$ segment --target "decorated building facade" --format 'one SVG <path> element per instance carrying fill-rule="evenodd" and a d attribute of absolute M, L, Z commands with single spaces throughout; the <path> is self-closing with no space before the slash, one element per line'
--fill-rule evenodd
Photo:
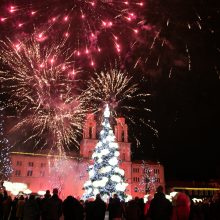
<path fill-rule="evenodd" d="M 43 191 L 57 187 L 59 188 L 61 197 L 64 198 L 69 195 L 73 195 L 76 197 L 81 198 L 84 191 L 83 185 L 88 178 L 88 166 L 93 163 L 91 156 L 98 141 L 97 138 L 97 123 L 93 114 L 89 114 L 86 119 L 83 131 L 83 137 L 80 145 L 80 149 L 79 153 L 70 153 L 65 156 L 61 156 L 42 152 L 34 153 L 30 153 L 18 151 L 11 152 L 11 159 L 13 170 L 10 180 L 12 182 L 18 182 L 27 184 L 28 188 L 33 192 Z M 128 184 L 126 190 L 126 194 L 130 195 L 133 197 L 143 197 L 149 192 L 153 193 L 158 185 L 165 186 L 164 171 L 164 166 L 157 162 L 143 161 L 131 161 L 131 143 L 128 142 L 128 127 L 124 118 L 117 118 L 114 128 L 114 133 L 119 147 L 120 157 L 120 168 L 125 171 L 125 180 Z"/>

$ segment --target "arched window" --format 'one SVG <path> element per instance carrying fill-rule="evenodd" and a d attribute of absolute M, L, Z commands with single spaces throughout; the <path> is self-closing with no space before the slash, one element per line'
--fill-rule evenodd
<path fill-rule="evenodd" d="M 92 139 L 93 138 L 92 133 L 92 127 L 89 127 L 89 138 Z"/>
<path fill-rule="evenodd" d="M 122 130 L 121 135 L 121 141 L 124 142 L 125 142 L 124 130 Z"/>
<path fill-rule="evenodd" d="M 122 154 L 122 160 L 126 161 L 124 160 L 126 160 L 126 155 L 124 151 Z"/>

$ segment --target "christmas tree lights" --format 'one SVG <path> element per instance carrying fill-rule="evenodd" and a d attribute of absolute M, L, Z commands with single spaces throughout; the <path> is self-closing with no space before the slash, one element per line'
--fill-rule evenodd
<path fill-rule="evenodd" d="M 128 184 L 124 182 L 124 170 L 119 167 L 119 160 L 118 158 L 120 154 L 119 151 L 119 145 L 115 141 L 115 136 L 109 122 L 110 112 L 108 105 L 106 105 L 104 113 L 104 119 L 102 123 L 102 129 L 100 135 L 99 141 L 96 146 L 92 155 L 92 157 L 94 164 L 89 166 L 88 171 L 89 175 L 89 179 L 84 185 L 85 192 L 83 196 L 84 200 L 85 199 L 97 196 L 95 195 L 100 193 L 103 198 L 107 198 L 113 194 L 117 194 L 121 199 L 125 199 L 126 195 L 125 196 L 125 191 Z"/>
<path fill-rule="evenodd" d="M 11 163 L 9 155 L 11 147 L 9 144 L 8 140 L 5 136 L 3 125 L 4 125 L 3 112 L 3 108 L 0 102 L 0 178 L 1 182 L 9 179 L 10 175 L 11 174 L 13 170 L 12 171 Z"/>
<path fill-rule="evenodd" d="M 142 168 L 144 175 L 142 177 L 142 181 L 141 179 L 140 185 L 142 185 L 142 187 L 140 187 L 140 189 L 142 192 L 151 193 L 155 193 L 156 189 L 156 184 L 157 176 L 154 172 L 154 170 L 147 162 L 143 161 L 142 162 Z"/>

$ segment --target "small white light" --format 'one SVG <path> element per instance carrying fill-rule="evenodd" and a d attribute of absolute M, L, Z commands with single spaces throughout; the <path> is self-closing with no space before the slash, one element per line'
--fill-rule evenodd
<path fill-rule="evenodd" d="M 118 164 L 118 159 L 116 157 L 114 157 L 112 158 L 107 162 L 112 166 L 114 166 Z"/>

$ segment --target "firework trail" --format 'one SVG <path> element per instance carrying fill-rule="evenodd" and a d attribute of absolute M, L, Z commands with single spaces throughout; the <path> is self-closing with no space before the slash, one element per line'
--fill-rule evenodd
<path fill-rule="evenodd" d="M 28 33 L 32 34 L 34 26 L 39 29 L 38 37 L 41 41 L 58 35 L 69 40 L 71 48 L 74 53 L 74 59 L 79 61 L 80 65 L 94 67 L 98 66 L 99 61 L 103 63 L 103 57 L 105 57 L 107 62 L 112 56 L 117 57 L 127 53 L 132 46 L 137 42 L 141 42 L 141 33 L 143 30 L 144 21 L 143 17 L 145 6 L 144 1 L 138 0 L 127 1 L 109 0 L 96 0 L 92 1 L 88 0 L 69 0 L 65 1 L 57 0 L 39 1 L 35 0 L 30 3 L 26 1 L 21 2 L 18 0 L 11 4 L 2 4 L 2 15 L 0 19 L 0 24 L 3 30 L 4 35 L 13 35 Z"/>
<path fill-rule="evenodd" d="M 214 4 L 209 4 L 202 1 L 191 1 L 187 3 L 184 1 L 175 1 L 171 0 L 166 2 L 159 0 L 147 2 L 145 21 L 146 21 L 144 25 L 145 31 L 142 36 L 145 43 L 142 47 L 138 46 L 134 47 L 127 60 L 133 60 L 133 64 L 129 63 L 129 68 L 134 68 L 141 72 L 149 75 L 153 78 L 158 78 L 162 75 L 166 75 L 170 78 L 176 74 L 191 73 L 197 71 L 200 65 L 209 65 L 209 72 L 217 72 L 215 66 L 219 66 L 219 34 L 218 27 L 219 13 L 218 6 Z M 211 56 L 213 60 L 209 60 Z"/>
<path fill-rule="evenodd" d="M 141 84 L 135 81 L 134 77 L 128 75 L 130 74 L 116 69 L 112 69 L 104 72 L 97 73 L 87 81 L 87 88 L 81 95 L 82 105 L 83 105 L 92 112 L 96 112 L 99 113 L 103 111 L 103 106 L 107 103 L 109 104 L 113 117 L 113 118 L 120 117 L 124 117 L 127 119 L 127 123 L 133 126 L 128 126 L 131 128 L 146 126 L 157 136 L 157 130 L 151 124 L 150 118 L 147 122 L 146 118 L 148 118 L 151 111 L 148 107 L 148 98 L 150 94 L 146 92 L 146 90 L 141 89 Z M 131 134 L 132 137 L 132 131 Z"/>
<path fill-rule="evenodd" d="M 71 58 L 68 48 L 65 48 L 65 42 L 54 43 L 50 45 L 45 45 L 35 40 L 34 36 L 24 42 L 18 42 L 14 43 L 9 40 L 0 42 L 0 57 L 4 65 L 0 72 L 0 77 L 2 84 L 2 91 L 7 97 L 7 108 L 15 109 L 20 119 L 10 131 L 18 131 L 24 127 L 29 128 L 31 134 L 25 141 L 34 140 L 37 147 L 43 137 L 46 140 L 45 145 L 50 145 L 51 150 L 59 151 L 60 155 L 71 143 L 77 144 L 77 136 L 80 134 L 81 126 L 85 111 L 83 110 L 77 90 L 77 81 L 76 76 L 79 71 L 74 69 L 74 65 Z"/>

